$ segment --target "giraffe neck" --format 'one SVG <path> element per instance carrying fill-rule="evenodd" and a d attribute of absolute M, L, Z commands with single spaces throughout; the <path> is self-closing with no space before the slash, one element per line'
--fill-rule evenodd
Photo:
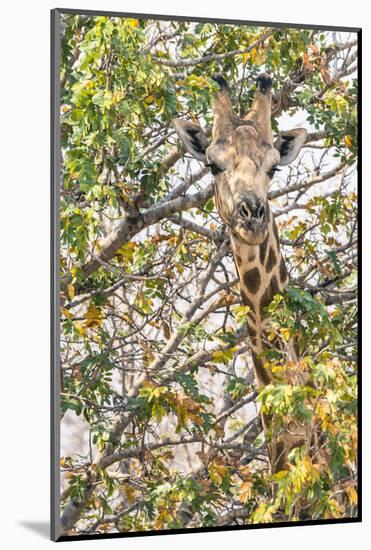
<path fill-rule="evenodd" d="M 264 334 L 264 319 L 263 308 L 270 304 L 275 294 L 283 290 L 288 280 L 288 275 L 285 262 L 280 247 L 277 227 L 272 214 L 268 205 L 268 236 L 261 245 L 250 245 L 243 243 L 231 234 L 232 249 L 238 272 L 241 295 L 243 304 L 249 306 L 250 310 L 247 315 L 247 324 L 252 350 L 256 382 L 260 386 L 269 384 L 272 380 L 271 374 L 265 367 L 258 354 L 268 348 Z"/>
<path fill-rule="evenodd" d="M 253 246 L 242 243 L 231 234 L 232 248 L 238 272 L 242 300 L 250 309 L 247 315 L 247 323 L 254 366 L 255 379 L 259 388 L 275 382 L 271 371 L 265 367 L 260 355 L 264 350 L 279 349 L 279 342 L 268 340 L 266 336 L 266 318 L 262 310 L 270 304 L 275 294 L 283 290 L 288 282 L 288 275 L 285 262 L 280 249 L 277 228 L 272 213 L 269 209 L 269 226 L 267 238 L 261 245 Z M 267 447 L 271 471 L 273 473 L 289 468 L 289 462 L 288 457 L 291 449 L 307 444 L 313 449 L 318 436 L 312 424 L 305 424 L 292 421 L 287 427 L 276 425 L 275 414 L 261 413 L 261 419 L 264 433 L 266 437 Z M 307 385 L 313 385 L 309 375 L 305 372 L 298 375 L 298 382 Z M 290 342 L 288 353 L 296 358 L 295 342 Z"/>

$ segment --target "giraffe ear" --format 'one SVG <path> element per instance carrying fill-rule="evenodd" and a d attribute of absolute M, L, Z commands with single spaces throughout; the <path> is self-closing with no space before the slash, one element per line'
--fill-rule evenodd
<path fill-rule="evenodd" d="M 278 165 L 287 165 L 294 161 L 298 155 L 303 145 L 305 144 L 307 136 L 307 130 L 303 128 L 298 128 L 290 131 L 280 132 L 280 133 L 274 143 L 274 145 L 280 153 L 281 158 Z"/>
<path fill-rule="evenodd" d="M 198 125 L 182 119 L 174 119 L 173 122 L 174 129 L 175 129 L 186 152 L 190 153 L 195 158 L 204 162 L 206 161 L 206 150 L 209 144 L 209 140 L 202 128 Z"/>

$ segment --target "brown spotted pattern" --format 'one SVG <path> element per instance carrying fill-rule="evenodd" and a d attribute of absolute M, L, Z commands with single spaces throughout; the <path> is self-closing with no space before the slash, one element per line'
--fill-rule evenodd
<path fill-rule="evenodd" d="M 263 266 L 264 265 L 266 253 L 268 245 L 268 235 L 267 237 L 260 246 L 259 255 L 260 253 L 260 262 Z"/>
<path fill-rule="evenodd" d="M 272 381 L 271 374 L 264 366 L 264 361 L 258 356 L 267 346 L 267 340 L 264 330 L 266 313 L 265 309 L 271 302 L 275 294 L 279 293 L 285 286 L 288 280 L 286 265 L 279 246 L 278 231 L 271 212 L 269 216 L 268 236 L 262 244 L 254 246 L 242 243 L 231 236 L 232 248 L 239 275 L 242 303 L 250 308 L 247 315 L 248 329 L 253 356 L 256 378 L 259 385 L 264 385 Z M 268 347 L 272 346 L 273 342 L 268 342 Z"/>
<path fill-rule="evenodd" d="M 265 268 L 266 266 L 266 272 L 269 273 L 271 272 L 273 268 L 276 264 L 277 259 L 274 247 L 272 246 L 269 247 L 269 252 L 267 262 Z"/>
<path fill-rule="evenodd" d="M 254 268 L 248 270 L 243 273 L 243 282 L 248 292 L 252 294 L 256 294 L 258 291 L 261 285 L 261 278 L 260 271 L 258 267 L 252 267 Z"/>

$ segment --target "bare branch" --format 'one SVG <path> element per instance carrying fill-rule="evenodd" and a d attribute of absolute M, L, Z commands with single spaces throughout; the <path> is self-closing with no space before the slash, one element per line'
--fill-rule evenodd
<path fill-rule="evenodd" d="M 275 32 L 275 29 L 269 29 L 258 39 L 252 43 L 248 48 L 232 50 L 221 54 L 215 54 L 207 55 L 196 58 L 191 59 L 187 59 L 169 60 L 153 56 L 151 59 L 157 63 L 171 67 L 191 67 L 198 64 L 203 63 L 207 63 L 213 61 L 219 61 L 224 59 L 230 57 L 250 52 L 261 44 Z"/>
<path fill-rule="evenodd" d="M 156 223 L 178 212 L 200 206 L 212 196 L 214 192 L 214 186 L 212 182 L 203 190 L 191 195 L 174 199 L 162 204 L 157 204 L 135 218 L 130 218 L 126 217 L 120 224 L 118 228 L 110 233 L 101 244 L 101 250 L 99 257 L 104 261 L 108 261 L 113 258 L 117 250 L 127 242 L 136 234 L 147 227 Z M 82 268 L 83 274 L 82 279 L 86 279 L 100 267 L 100 263 L 96 260 L 92 260 Z"/>

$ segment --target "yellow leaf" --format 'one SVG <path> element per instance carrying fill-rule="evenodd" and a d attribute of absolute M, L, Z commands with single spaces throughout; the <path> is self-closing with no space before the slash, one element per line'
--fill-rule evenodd
<path fill-rule="evenodd" d="M 217 485 L 221 485 L 225 476 L 226 476 L 228 472 L 228 468 L 225 466 L 212 462 L 209 467 L 209 472 L 211 480 Z"/>
<path fill-rule="evenodd" d="M 71 301 L 74 298 L 75 294 L 75 289 L 73 285 L 72 284 L 68 284 L 67 291 L 69 300 Z"/>
<path fill-rule="evenodd" d="M 345 145 L 349 148 L 353 147 L 352 146 L 352 139 L 350 135 L 346 135 L 345 138 Z"/>
<path fill-rule="evenodd" d="M 139 25 L 139 21 L 138 19 L 134 19 L 130 18 L 128 19 L 127 20 L 127 24 L 132 27 L 138 27 Z"/>
<path fill-rule="evenodd" d="M 63 307 L 61 307 L 61 312 L 66 318 L 71 319 L 73 318 L 73 314 L 67 309 Z"/>
<path fill-rule="evenodd" d="M 204 423 L 204 421 L 202 417 L 196 414 L 190 413 L 188 413 L 188 417 L 192 422 L 198 426 L 202 426 Z"/>
<path fill-rule="evenodd" d="M 75 266 L 74 265 L 71 269 L 72 281 L 73 282 L 76 280 L 78 268 Z"/>
<path fill-rule="evenodd" d="M 243 482 L 240 488 L 239 500 L 241 503 L 245 503 L 251 498 L 252 494 L 252 481 L 246 481 L 244 482 Z"/>
<path fill-rule="evenodd" d="M 249 52 L 245 52 L 244 54 L 243 52 L 243 60 L 245 64 L 248 60 L 249 56 Z"/>
<path fill-rule="evenodd" d="M 245 481 L 249 481 L 250 479 L 251 474 L 251 470 L 250 466 L 243 465 L 238 468 L 239 476 Z"/>
<path fill-rule="evenodd" d="M 266 364 L 265 367 L 270 369 L 272 373 L 276 373 L 274 374 L 280 373 L 284 373 L 285 371 L 285 366 L 275 365 L 270 366 L 269 364 Z"/>
<path fill-rule="evenodd" d="M 259 505 L 255 511 L 252 516 L 252 522 L 255 523 L 268 523 L 272 521 L 272 512 L 274 512 L 274 507 L 262 502 Z"/>
<path fill-rule="evenodd" d="M 241 305 L 243 306 L 235 306 L 233 309 L 233 313 L 237 323 L 240 324 L 245 320 L 247 314 L 250 313 L 250 307 L 246 305 Z"/>
<path fill-rule="evenodd" d="M 196 113 L 191 112 L 189 113 L 188 113 L 192 121 L 193 122 L 197 124 L 198 124 L 198 119 L 196 115 L 194 114 Z"/>
<path fill-rule="evenodd" d="M 192 413 L 198 413 L 201 409 L 201 404 L 188 397 L 185 397 L 182 401 L 183 406 L 187 409 L 186 410 Z"/>
<path fill-rule="evenodd" d="M 155 529 L 157 529 L 159 530 L 163 528 L 170 519 L 172 519 L 170 513 L 166 510 L 162 510 L 157 517 L 155 523 Z"/>
<path fill-rule="evenodd" d="M 358 496 L 357 492 L 355 488 L 351 486 L 347 487 L 346 491 L 348 495 L 350 503 L 354 505 L 357 505 L 358 501 Z"/>
<path fill-rule="evenodd" d="M 106 531 L 111 528 L 111 524 L 109 523 L 102 523 L 99 525 L 99 529 L 105 531 Z"/>
<path fill-rule="evenodd" d="M 223 350 L 217 350 L 212 352 L 212 356 L 215 362 L 219 363 L 223 363 L 228 362 L 228 358 Z"/>
<path fill-rule="evenodd" d="M 124 94 L 122 91 L 118 90 L 114 92 L 112 100 L 113 104 L 118 104 L 121 100 L 123 98 Z"/>
<path fill-rule="evenodd" d="M 288 341 L 290 337 L 290 333 L 289 329 L 284 328 L 282 329 L 281 330 L 281 334 L 284 341 L 286 342 Z"/>
<path fill-rule="evenodd" d="M 322 421 L 324 421 L 327 417 L 327 416 L 331 414 L 331 408 L 329 402 L 324 399 L 320 399 L 317 405 L 316 413 L 317 413 Z"/>
<path fill-rule="evenodd" d="M 332 423 L 330 422 L 325 422 L 322 424 L 326 426 L 326 431 L 330 432 L 333 436 L 337 436 L 339 432 L 339 428 Z"/>
<path fill-rule="evenodd" d="M 233 304 L 235 299 L 233 295 L 234 294 L 227 294 L 225 298 L 225 302 L 229 305 Z"/>
<path fill-rule="evenodd" d="M 136 499 L 137 491 L 131 486 L 126 484 L 122 487 L 129 504 L 130 505 L 134 503 Z"/>
<path fill-rule="evenodd" d="M 143 387 L 148 388 L 154 388 L 155 386 L 155 385 L 152 381 L 148 380 L 144 380 L 142 384 Z"/>
<path fill-rule="evenodd" d="M 100 326 L 102 322 L 103 316 L 102 311 L 95 306 L 94 304 L 90 304 L 87 311 L 85 315 L 85 319 L 86 319 L 83 325 L 84 328 L 95 328 Z"/>
<path fill-rule="evenodd" d="M 168 324 L 164 321 L 163 321 L 162 325 L 164 336 L 167 340 L 169 340 L 171 336 L 170 328 Z"/>
<path fill-rule="evenodd" d="M 77 322 L 75 322 L 74 325 L 75 329 L 77 330 L 80 335 L 80 336 L 85 337 L 86 335 L 86 331 L 84 327 L 81 323 Z"/>
<path fill-rule="evenodd" d="M 289 472 L 287 471 L 289 470 L 281 470 L 274 475 L 276 481 L 277 480 L 281 480 L 287 476 Z"/>

